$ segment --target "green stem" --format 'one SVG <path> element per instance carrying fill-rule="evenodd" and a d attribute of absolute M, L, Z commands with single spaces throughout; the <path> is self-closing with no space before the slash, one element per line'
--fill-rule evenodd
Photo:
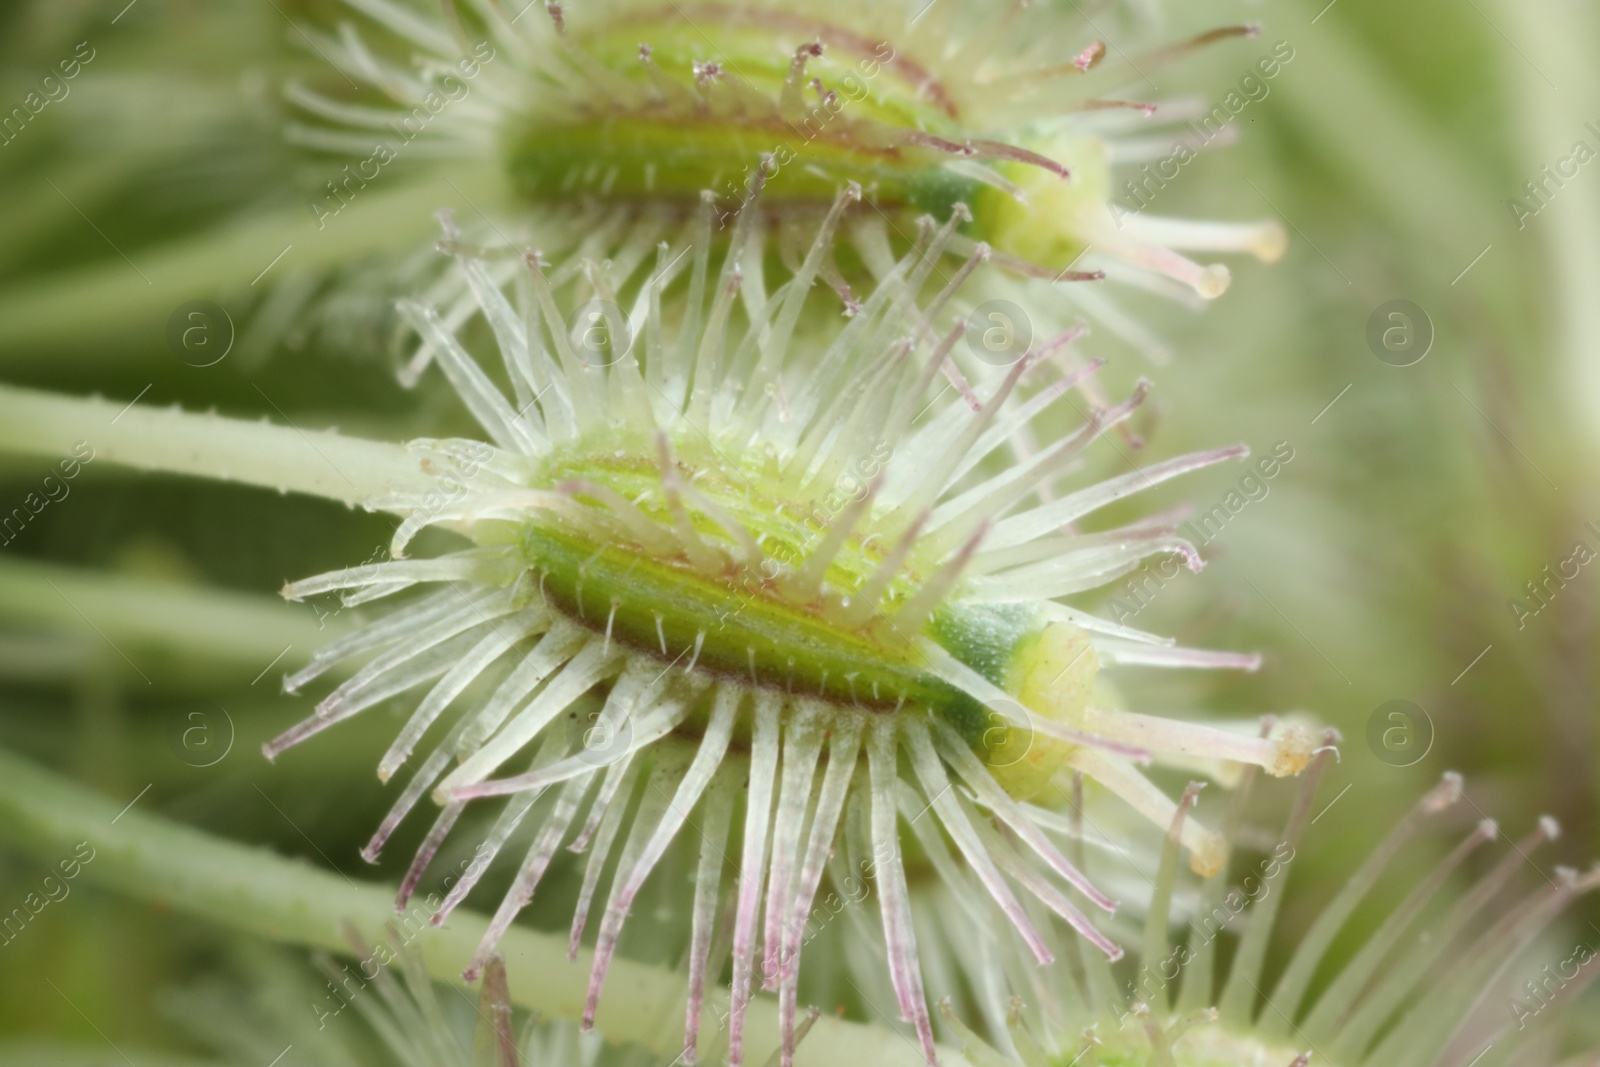
<path fill-rule="evenodd" d="M 433 211 L 449 206 L 463 215 L 474 212 L 473 204 L 502 204 L 506 197 L 504 181 L 493 167 L 455 167 L 449 177 L 441 174 L 384 189 L 365 191 L 334 217 L 319 219 L 307 204 L 225 226 L 163 246 L 132 250 L 130 257 L 110 256 L 96 264 L 14 287 L 0 299 L 0 360 L 15 361 L 37 355 L 32 350 L 46 345 L 77 361 L 117 360 L 117 348 L 81 345 L 83 341 L 113 336 L 141 326 L 155 336 L 175 306 L 201 297 L 217 300 L 270 287 L 276 274 L 330 270 L 370 256 L 409 254 L 438 232 Z"/>
<path fill-rule="evenodd" d="M 1539 181 L 1541 166 L 1559 167 L 1561 159 L 1571 160 L 1577 140 L 1593 148 L 1591 130 L 1600 112 L 1591 111 L 1600 89 L 1589 50 L 1600 25 L 1585 5 L 1568 6 L 1540 0 L 1515 4 L 1499 0 L 1510 33 L 1519 45 L 1500 57 L 1513 100 L 1520 104 L 1512 133 L 1518 138 L 1522 173 Z M 1591 448 L 1600 448 L 1600 420 L 1594 416 L 1600 401 L 1600 364 L 1593 352 L 1600 335 L 1600 243 L 1600 201 L 1588 190 L 1566 191 L 1559 186 L 1549 212 L 1528 223 L 1544 244 L 1549 284 L 1544 290 L 1557 404 L 1564 406 L 1573 426 Z"/>
<path fill-rule="evenodd" d="M 107 462 L 149 471 L 183 474 L 317 496 L 357 506 L 399 490 L 428 490 L 434 485 L 403 446 L 349 437 L 330 431 L 308 431 L 216 416 L 144 408 L 115 401 L 75 398 L 0 384 L 0 451 L 58 459 L 73 456 L 81 460 L 92 450 L 92 462 Z"/>
<path fill-rule="evenodd" d="M 1484 218 L 1489 239 L 1496 231 L 1488 223 L 1502 207 L 1483 162 L 1453 146 L 1435 121 L 1419 108 L 1412 93 L 1331 15 L 1292 39 L 1297 55 L 1275 85 L 1303 143 L 1316 148 L 1334 174 L 1343 174 L 1350 189 L 1364 189 L 1372 211 L 1386 212 L 1396 228 L 1417 238 L 1401 244 L 1424 275 L 1436 272 L 1441 251 L 1458 256 L 1463 267 L 1482 249 L 1464 221 Z M 1520 283 L 1515 262 L 1502 258 L 1503 248 L 1462 278 L 1461 285 L 1505 336 L 1514 336 L 1529 323 L 1524 309 L 1519 306 Z M 1302 15 L 1307 26 L 1326 0 L 1302 0 L 1291 9 Z"/>
<path fill-rule="evenodd" d="M 318 628 L 318 620 L 309 609 L 264 596 L 232 593 L 172 582 L 15 559 L 0 561 L 0 621 L 18 624 L 35 634 L 41 630 L 74 632 L 100 648 L 108 641 L 114 648 L 128 646 L 203 655 L 207 665 L 235 671 L 241 666 L 259 668 L 281 654 L 280 667 L 300 662 L 334 635 Z"/>
<path fill-rule="evenodd" d="M 78 1044 L 44 1040 L 18 1040 L 0 1043 L 0 1067 L 36 1067 L 40 1064 L 49 1064 L 53 1067 L 101 1067 L 108 1063 L 106 1043 Z M 122 1045 L 115 1051 L 127 1054 L 128 1061 L 142 1067 L 228 1067 L 218 1061 L 134 1048 Z"/>
<path fill-rule="evenodd" d="M 385 924 L 396 922 L 392 892 L 208 835 L 145 812 L 148 800 L 127 807 L 8 753 L 0 752 L 0 837 L 53 867 L 84 841 L 95 851 L 81 875 L 107 888 L 240 931 L 283 942 L 348 953 L 344 929 L 348 923 L 370 941 L 382 936 Z M 683 1014 L 684 978 L 669 970 L 620 958 L 613 961 L 598 1015 L 609 1040 L 638 1043 L 658 1053 L 676 1053 Z M 581 1016 L 591 953 L 584 950 L 574 964 L 566 959 L 566 938 L 515 926 L 501 943 L 514 1001 L 553 1018 L 576 1019 Z M 823 1016 L 800 1046 L 797 1062 L 814 1065 L 871 1063 L 878 1067 L 920 1067 L 923 1059 L 914 1043 L 890 1030 Z M 410 941 L 435 979 L 455 982 L 487 926 L 484 917 L 458 910 L 445 927 L 409 922 Z M 751 1062 L 760 1063 L 779 1041 L 776 1002 L 763 996 L 751 1003 L 746 1032 Z M 966 1062 L 952 1050 L 942 1051 L 942 1062 L 957 1067 Z M 707 1020 L 707 1033 L 715 1032 L 715 1016 Z"/>
<path fill-rule="evenodd" d="M 1295 57 L 1275 86 L 1295 117 L 1306 143 L 1327 147 L 1353 183 L 1374 192 L 1377 205 L 1392 210 L 1397 222 L 1427 234 L 1454 234 L 1463 219 L 1471 217 L 1494 199 L 1486 194 L 1480 170 L 1463 162 L 1449 141 L 1411 101 L 1411 96 L 1334 18 L 1318 22 L 1314 32 L 1294 37 Z M 1323 4 L 1307 0 L 1296 8 L 1310 17 Z M 1428 182 L 1396 181 L 1396 175 L 1428 175 Z"/>

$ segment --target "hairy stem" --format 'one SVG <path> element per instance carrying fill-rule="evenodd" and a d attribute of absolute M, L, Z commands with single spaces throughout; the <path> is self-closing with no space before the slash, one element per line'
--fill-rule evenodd
<path fill-rule="evenodd" d="M 311 431 L 209 415 L 150 409 L 115 401 L 75 398 L 0 384 L 0 452 L 111 463 L 148 471 L 183 474 L 311 495 L 356 505 L 397 490 L 427 490 L 433 484 L 403 446 L 345 436 L 331 431 Z"/>
<path fill-rule="evenodd" d="M 487 924 L 476 914 L 458 910 L 443 928 L 396 918 L 389 888 L 364 884 L 212 836 L 96 794 L 67 779 L 0 750 L 0 837 L 50 865 L 71 856 L 81 841 L 94 848 L 93 860 L 81 866 L 83 875 L 115 891 L 277 941 L 349 953 L 343 927 L 351 923 L 369 941 L 382 936 L 385 924 L 397 921 L 435 978 L 456 982 Z M 609 1041 L 638 1043 L 659 1053 L 676 1053 L 683 1012 L 684 983 L 680 974 L 619 958 L 613 962 L 598 1017 Z M 548 1017 L 575 1019 L 581 1017 L 591 952 L 581 952 L 576 964 L 566 961 L 566 938 L 517 927 L 502 942 L 513 1000 Z M 823 1016 L 798 1049 L 798 1064 L 870 1063 L 882 1067 L 921 1067 L 918 1047 L 891 1030 Z M 745 1039 L 759 1063 L 779 1043 L 776 1002 L 762 997 L 751 1004 Z M 955 1051 L 943 1050 L 940 1060 L 955 1067 L 966 1063 Z M 716 1032 L 713 1014 L 704 1032 Z"/>
<path fill-rule="evenodd" d="M 14 559 L 0 561 L 0 622 L 13 623 L 27 630 L 77 634 L 115 660 L 115 649 L 127 646 L 177 652 L 204 659 L 206 667 L 237 672 L 240 667 L 258 668 L 279 656 L 278 667 L 299 663 L 338 632 L 320 628 L 316 614 L 303 606 L 289 605 L 274 597 L 236 593 L 173 582 Z M 335 617 L 325 625 L 339 627 L 341 620 Z"/>
<path fill-rule="evenodd" d="M 437 230 L 432 211 L 446 206 L 470 213 L 473 203 L 497 204 L 504 199 L 504 182 L 494 167 L 457 167 L 449 176 L 439 175 L 365 193 L 334 218 L 320 220 L 308 206 L 297 206 L 211 230 L 164 246 L 131 250 L 129 258 L 111 254 L 94 264 L 13 287 L 0 298 L 0 363 L 30 358 L 41 345 L 60 350 L 56 357 L 82 362 L 117 360 L 116 347 L 73 344 L 141 327 L 154 338 L 175 306 L 202 297 L 218 300 L 262 290 L 289 272 L 329 271 L 370 256 L 400 256 L 423 246 Z"/>

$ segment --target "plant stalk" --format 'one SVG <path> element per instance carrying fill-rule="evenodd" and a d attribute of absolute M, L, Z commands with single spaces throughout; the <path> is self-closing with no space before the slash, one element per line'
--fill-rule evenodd
<path fill-rule="evenodd" d="M 203 415 L 94 398 L 84 399 L 0 384 L 0 451 L 58 459 L 93 451 L 93 460 L 154 472 L 184 474 L 321 497 L 355 506 L 403 490 L 428 491 L 434 484 L 403 446 L 346 436 L 333 431 L 310 431 L 207 414 Z"/>
<path fill-rule="evenodd" d="M 120 335 L 131 329 L 156 339 L 175 306 L 196 299 L 228 300 L 263 290 L 288 273 L 330 271 L 371 256 L 404 256 L 423 246 L 438 231 L 432 212 L 443 207 L 471 213 L 474 204 L 500 204 L 506 198 L 504 180 L 493 167 L 456 167 L 448 174 L 438 173 L 362 194 L 335 218 L 322 220 L 307 205 L 287 208 L 164 245 L 131 250 L 129 256 L 109 255 L 90 265 L 16 286 L 0 297 L 0 363 L 37 357 L 41 348 L 60 350 L 57 358 L 83 363 L 117 358 L 114 346 L 86 346 L 81 342 Z"/>
<path fill-rule="evenodd" d="M 125 645 L 179 652 L 220 670 L 259 667 L 276 657 L 281 668 L 306 661 L 315 649 L 340 632 L 341 618 L 330 619 L 322 630 L 314 613 L 303 606 L 288 605 L 276 597 L 236 593 L 169 581 L 17 559 L 0 559 L 0 620 L 32 633 L 71 633 L 98 647 L 115 659 L 115 649 Z"/>
<path fill-rule="evenodd" d="M 272 940 L 348 954 L 347 923 L 372 942 L 383 936 L 386 924 L 397 922 L 436 980 L 460 983 L 460 970 L 470 958 L 488 923 L 481 915 L 458 909 L 443 928 L 396 917 L 391 889 L 350 879 L 200 832 L 147 812 L 151 801 L 109 799 L 7 752 L 0 751 L 0 838 L 53 867 L 84 841 L 95 851 L 80 873 L 108 889 Z M 618 957 L 612 964 L 597 1018 L 609 1041 L 636 1043 L 668 1056 L 677 1052 L 683 1017 L 685 983 L 681 974 Z M 548 1017 L 580 1019 L 592 952 L 583 950 L 575 963 L 567 960 L 565 937 L 513 926 L 502 943 L 513 1001 Z M 843 1063 L 895 1067 L 922 1067 L 916 1043 L 889 1029 L 824 1016 L 819 1019 L 797 1051 L 797 1063 L 819 1067 Z M 779 1043 L 777 1005 L 770 997 L 752 1000 L 745 1032 L 751 1063 L 760 1063 Z M 940 1062 L 956 1067 L 967 1063 L 955 1050 L 943 1049 Z M 716 1033 L 717 1021 L 713 1012 L 703 1032 Z"/>

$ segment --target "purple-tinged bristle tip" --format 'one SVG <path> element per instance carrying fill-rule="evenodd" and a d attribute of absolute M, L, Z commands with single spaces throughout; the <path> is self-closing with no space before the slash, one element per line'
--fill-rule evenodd
<path fill-rule="evenodd" d="M 1096 41 L 1083 49 L 1075 59 L 1073 64 L 1080 72 L 1086 72 L 1099 63 L 1106 53 L 1106 44 L 1101 41 Z"/>

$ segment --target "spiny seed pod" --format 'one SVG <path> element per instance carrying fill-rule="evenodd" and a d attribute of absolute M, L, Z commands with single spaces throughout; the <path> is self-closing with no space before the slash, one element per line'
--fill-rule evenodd
<path fill-rule="evenodd" d="M 667 5 L 628 0 L 579 5 L 445 2 L 443 17 L 431 17 L 394 0 L 346 0 L 399 42 L 398 49 L 370 45 L 350 24 L 317 44 L 347 78 L 387 95 L 395 107 L 358 105 L 296 84 L 289 98 L 317 121 L 292 125 L 291 136 L 310 146 L 366 158 L 371 167 L 330 184 L 318 218 L 337 213 L 394 160 L 445 157 L 502 170 L 506 185 L 482 239 L 638 267 L 656 242 L 710 199 L 720 227 L 730 223 L 759 180 L 765 216 L 755 238 L 774 250 L 772 268 L 793 267 L 841 184 L 854 181 L 864 193 L 844 227 L 840 259 L 821 268 L 854 308 L 851 286 L 880 271 L 914 239 L 916 217 L 950 218 L 964 204 L 956 254 L 981 241 L 1011 271 L 1056 281 L 1119 274 L 1148 285 L 1171 279 L 1207 299 L 1227 288 L 1227 268 L 1190 261 L 1177 249 L 1282 255 L 1287 235 L 1276 221 L 1234 225 L 1170 219 L 1112 207 L 1114 163 L 1148 151 L 1158 105 L 1108 97 L 1148 86 L 1147 72 L 1207 42 L 1256 32 L 1253 26 L 1222 29 L 1174 45 L 1109 55 L 1105 41 L 1084 38 L 1078 19 L 1052 5 L 948 0 L 872 4 L 764 2 Z M 1164 143 L 1188 145 L 1194 134 L 1168 127 Z M 1100 12 L 1094 25 L 1122 26 L 1116 9 Z M 1122 329 L 1122 316 L 1106 311 L 1107 324 Z"/>
<path fill-rule="evenodd" d="M 1134 412 L 1145 389 L 1024 460 L 1008 461 L 1007 439 L 1065 397 L 1083 370 L 1020 400 L 1016 387 L 1076 336 L 1043 340 L 970 406 L 958 390 L 934 389 L 963 330 L 942 325 L 952 287 L 920 304 L 937 256 L 913 247 L 824 346 L 801 345 L 792 334 L 830 240 L 819 234 L 791 281 L 769 293 L 744 263 L 748 232 L 737 227 L 718 273 L 704 244 L 677 258 L 667 251 L 630 311 L 577 316 L 557 301 L 546 264 L 529 255 L 515 307 L 479 261 L 458 247 L 461 268 L 497 341 L 513 396 L 505 396 L 428 306 L 405 310 L 491 442 L 424 442 L 426 462 L 455 477 L 451 489 L 372 502 L 401 517 L 390 560 L 292 583 L 284 592 L 295 599 L 339 591 L 354 604 L 437 583 L 441 589 L 332 644 L 285 684 L 294 692 L 346 659 L 367 662 L 266 750 L 271 757 L 403 690 L 432 683 L 378 768 L 388 780 L 432 733 L 431 748 L 366 851 L 370 859 L 424 796 L 443 806 L 400 891 L 405 900 L 469 802 L 505 796 L 505 809 L 435 919 L 459 905 L 547 788 L 556 793 L 467 974 L 475 976 L 563 846 L 590 855 L 570 938 L 579 946 L 599 879 L 620 840 L 619 870 L 601 921 L 586 1013 L 591 1020 L 624 922 L 643 883 L 693 816 L 701 859 L 694 897 L 686 1060 L 694 1055 L 725 856 L 738 857 L 729 1062 L 741 1063 L 743 1021 L 755 971 L 780 994 L 785 1050 L 793 1047 L 800 927 L 829 862 L 847 862 L 876 887 L 895 995 L 934 1060 L 897 822 L 908 795 L 920 797 L 1040 964 L 1053 959 L 1011 879 L 1110 957 L 1120 953 L 1068 896 L 1070 889 L 1105 911 L 1115 905 L 1070 863 L 1023 802 L 1076 770 L 1165 827 L 1175 807 L 1134 765 L 1152 759 L 1239 761 L 1294 775 L 1312 755 L 1310 735 L 1293 727 L 1262 737 L 1119 710 L 1095 684 L 1101 669 L 1128 665 L 1253 668 L 1255 656 L 1187 650 L 1058 602 L 1122 576 L 1151 554 L 1178 554 L 1198 570 L 1198 553 L 1161 520 L 1086 534 L 1076 524 L 1105 506 L 1190 471 L 1245 455 L 1243 446 L 1180 457 L 1058 494 L 1055 489 L 1101 435 Z M 458 530 L 473 546 L 436 559 L 400 559 L 409 540 L 428 526 Z M 1199 871 L 1218 867 L 1222 840 L 1191 820 L 1182 833 Z M 697 299 L 675 325 L 662 315 L 660 293 L 683 271 Z M 1026 863 L 1001 866 L 985 841 L 1001 828 L 1024 844 Z M 597 293 L 612 297 L 603 265 L 582 264 Z M 737 846 L 727 840 L 738 807 L 745 811 Z"/>
<path fill-rule="evenodd" d="M 1178 842 L 1199 786 L 1192 783 L 1170 825 L 1136 969 L 1114 975 L 1102 959 L 1083 955 L 1076 970 L 1034 968 L 1004 944 L 973 936 L 970 923 L 952 922 L 939 947 L 961 965 L 1008 975 L 1011 993 L 999 982 L 973 984 L 992 1035 L 986 1042 L 961 1022 L 950 999 L 941 1001 L 944 1016 L 974 1067 L 1056 1067 L 1061 1064 L 1196 1067 L 1248 1064 L 1264 1067 L 1421 1067 L 1555 1063 L 1564 1011 L 1600 970 L 1572 963 L 1594 957 L 1563 950 L 1558 966 L 1569 973 L 1544 987 L 1510 980 L 1509 972 L 1557 974 L 1526 952 L 1569 903 L 1600 886 L 1600 867 L 1586 874 L 1559 867 L 1546 876 L 1534 856 L 1559 830 L 1547 816 L 1452 901 L 1446 888 L 1475 852 L 1498 838 L 1493 820 L 1478 820 L 1422 880 L 1385 892 L 1381 921 L 1355 952 L 1331 967 L 1327 953 L 1359 905 L 1374 892 L 1389 865 L 1428 823 L 1455 809 L 1464 796 L 1461 776 L 1451 772 L 1421 798 L 1325 902 L 1298 943 L 1284 947 L 1288 963 L 1274 983 L 1263 977 L 1277 918 L 1309 827 L 1319 817 L 1312 801 L 1338 735 L 1331 732 L 1304 777 L 1282 833 L 1258 861 L 1234 864 L 1234 885 L 1224 870 L 1202 883 L 1184 935 L 1169 939 L 1169 909 L 1176 891 Z M 1231 803 L 1226 832 L 1232 852 L 1255 775 L 1249 768 Z M 1235 938 L 1238 944 L 1219 973 L 1219 941 Z M 1518 881 L 1534 885 L 1524 896 L 1507 891 Z M 1569 1067 L 1592 1062 L 1592 1053 L 1571 1060 Z"/>

